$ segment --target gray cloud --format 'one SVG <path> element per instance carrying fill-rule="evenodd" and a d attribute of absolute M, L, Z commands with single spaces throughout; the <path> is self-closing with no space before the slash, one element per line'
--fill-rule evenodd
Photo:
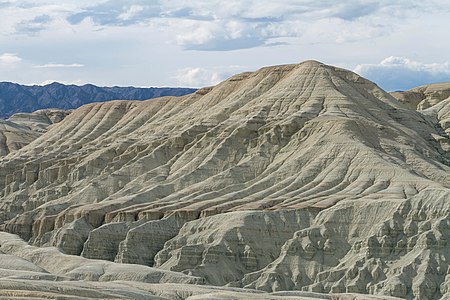
<path fill-rule="evenodd" d="M 40 16 L 36 16 L 33 20 L 19 22 L 15 27 L 16 33 L 29 35 L 33 35 L 47 28 L 48 24 L 54 19 L 48 15 L 38 15 Z"/>
<path fill-rule="evenodd" d="M 99 4 L 89 6 L 76 13 L 69 15 L 66 20 L 73 25 L 78 24 L 88 18 L 95 24 L 102 26 L 126 26 L 158 20 L 159 25 L 171 27 L 176 36 L 177 44 L 188 50 L 211 51 L 225 51 L 275 45 L 273 39 L 291 37 L 301 37 L 305 29 L 323 20 L 337 20 L 339 28 L 333 28 L 334 22 L 327 22 L 331 28 L 323 28 L 323 32 L 331 32 L 330 36 L 335 38 L 336 42 L 344 42 L 355 41 L 390 34 L 391 30 L 385 28 L 386 20 L 400 14 L 405 14 L 411 10 L 436 8 L 440 2 L 423 4 L 402 0 L 391 1 L 385 0 L 346 0 L 338 2 L 331 0 L 318 1 L 314 0 L 281 0 L 277 1 L 261 0 L 232 0 L 224 1 L 214 0 L 206 1 L 202 0 L 180 1 L 138 0 L 115 1 L 111 0 Z M 226 28 L 217 28 L 217 22 L 225 26 L 233 22 L 240 24 L 240 32 L 231 31 Z M 205 33 L 207 31 L 208 36 L 197 37 L 193 36 L 193 32 Z M 329 37 L 324 39 L 329 42 Z M 186 21 L 190 21 L 186 27 Z"/>
<path fill-rule="evenodd" d="M 70 15 L 67 19 L 70 24 L 78 24 L 88 17 L 95 23 L 101 25 L 126 26 L 142 22 L 152 18 L 159 17 L 162 11 L 158 0 L 144 1 L 146 0 L 139 0 L 117 1 L 112 0 L 93 6 L 87 8 L 80 12 Z"/>
<path fill-rule="evenodd" d="M 357 66 L 354 71 L 378 84 L 381 87 L 388 91 L 407 90 L 419 86 L 432 83 L 441 82 L 450 82 L 450 65 L 448 62 L 442 63 L 424 63 L 401 57 L 395 57 L 391 56 L 383 60 L 377 64 L 362 64 Z"/>
<path fill-rule="evenodd" d="M 351 21 L 376 13 L 380 7 L 380 2 L 365 3 L 359 2 L 354 3 L 346 3 L 340 6 L 335 13 L 331 14 L 331 16 L 339 18 L 344 20 Z"/>
<path fill-rule="evenodd" d="M 0 1 L 0 9 L 2 8 L 6 8 L 11 6 L 12 4 L 11 2 L 7 1 Z"/>
<path fill-rule="evenodd" d="M 181 1 L 123 0 L 119 1 L 105 0 L 0 0 L 0 42 L 3 53 L 20 53 L 21 61 L 13 56 L 3 56 L 0 74 L 4 79 L 37 82 L 52 79 L 71 81 L 80 79 L 98 82 L 144 84 L 178 84 L 175 78 L 176 70 L 191 67 L 197 67 L 212 71 L 195 70 L 184 73 L 179 82 L 205 83 L 212 82 L 223 75 L 227 68 L 214 69 L 218 62 L 222 64 L 246 64 L 251 68 L 299 61 L 307 59 L 315 59 L 347 68 L 361 63 L 374 62 L 390 53 L 418 58 L 417 60 L 443 61 L 448 60 L 445 56 L 450 45 L 445 36 L 449 18 L 447 1 L 441 0 L 420 1 L 400 0 L 313 0 L 201 0 Z M 388 89 L 404 89 L 427 82 L 418 80 L 425 78 L 429 81 L 445 81 L 446 73 L 383 65 L 382 67 L 364 65 L 361 69 L 363 74 Z M 35 67 L 47 62 L 55 62 L 67 64 L 82 62 L 86 67 L 67 67 L 60 64 L 52 64 L 39 68 Z M 200 56 L 196 51 L 203 51 Z"/>
<path fill-rule="evenodd" d="M 0 8 L 20 8 L 27 9 L 32 8 L 39 7 L 43 4 L 41 3 L 30 1 L 23 1 L 15 0 L 13 1 L 0 1 Z"/>
<path fill-rule="evenodd" d="M 239 38 L 227 39 L 216 38 L 205 43 L 193 44 L 188 44 L 184 46 L 185 50 L 210 51 L 229 51 L 241 49 L 247 49 L 265 45 L 266 41 L 265 39 L 257 37 L 250 38 L 248 37 L 243 37 Z M 268 44 L 268 46 L 275 46 L 275 44 Z"/>

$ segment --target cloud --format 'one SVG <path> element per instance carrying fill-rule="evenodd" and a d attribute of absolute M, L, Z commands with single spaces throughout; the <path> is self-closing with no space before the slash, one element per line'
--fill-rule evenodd
<path fill-rule="evenodd" d="M 220 21 L 212 22 L 196 21 L 191 23 L 190 29 L 177 35 L 176 38 L 177 44 L 188 50 L 215 51 L 226 51 L 240 49 L 251 48 L 263 45 L 266 40 L 262 37 L 261 30 L 247 24 L 241 22 L 235 21 L 224 22 Z"/>
<path fill-rule="evenodd" d="M 32 19 L 33 20 L 19 22 L 15 27 L 16 33 L 22 34 L 33 35 L 47 28 L 49 23 L 54 19 L 51 16 L 47 15 L 39 15 Z"/>
<path fill-rule="evenodd" d="M 7 1 L 0 1 L 0 8 L 6 8 L 11 6 L 12 4 L 11 2 Z"/>
<path fill-rule="evenodd" d="M 280 45 L 275 39 L 296 37 L 300 39 L 310 25 L 325 20 L 339 20 L 343 22 L 337 28 L 333 26 L 336 22 L 321 22 L 327 26 L 321 31 L 332 31 L 331 35 L 341 42 L 371 38 L 389 33 L 382 27 L 384 22 L 372 24 L 368 23 L 367 18 L 387 7 L 392 7 L 391 1 L 351 0 L 337 3 L 331 0 L 321 1 L 305 0 L 301 1 L 291 0 L 270 1 L 266 0 L 230 0 L 225 2 L 216 0 L 168 1 L 151 0 L 151 1 L 138 0 L 114 1 L 110 0 L 105 2 L 85 8 L 67 17 L 68 22 L 73 25 L 80 24 L 83 20 L 88 19 L 98 26 L 127 26 L 139 24 L 156 24 L 175 40 L 176 44 L 187 50 L 210 51 L 227 51 L 265 46 Z M 329 41 L 328 36 L 324 40 Z"/>
<path fill-rule="evenodd" d="M 218 83 L 224 79 L 225 75 L 218 72 L 209 70 L 202 68 L 196 67 L 198 68 L 186 68 L 178 70 L 175 77 L 178 83 L 183 86 L 198 87 L 209 86 L 214 85 Z"/>
<path fill-rule="evenodd" d="M 0 63 L 5 64 L 14 64 L 22 61 L 22 58 L 17 55 L 18 54 L 9 53 L 5 53 L 0 55 Z"/>
<path fill-rule="evenodd" d="M 85 65 L 76 63 L 72 64 L 64 64 L 48 63 L 50 64 L 36 65 L 32 67 L 35 68 L 78 68 L 85 67 L 83 66 Z"/>
<path fill-rule="evenodd" d="M 351 1 L 347 2 L 341 2 L 331 14 L 331 16 L 339 18 L 345 20 L 350 21 L 376 13 L 380 9 L 381 5 L 381 1 L 374 1 L 370 2 L 364 1 L 365 2 L 357 1 Z"/>
<path fill-rule="evenodd" d="M 384 59 L 379 64 L 362 64 L 357 66 L 354 70 L 357 73 L 373 81 L 386 90 L 390 91 L 401 90 L 407 90 L 419 86 L 432 83 L 443 82 L 450 81 L 450 66 L 449 62 L 439 63 L 426 63 L 415 61 L 408 58 L 391 56 Z"/>
<path fill-rule="evenodd" d="M 60 80 L 46 80 L 40 83 L 31 84 L 31 85 L 35 85 L 44 86 L 53 84 L 57 83 L 67 85 L 81 85 L 86 84 L 86 82 L 81 80 L 64 81 Z"/>
<path fill-rule="evenodd" d="M 120 14 L 117 18 L 124 21 L 130 20 L 134 18 L 144 11 L 145 9 L 146 8 L 140 5 L 133 5 L 129 7 L 128 10 Z"/>
<path fill-rule="evenodd" d="M 258 0 L 230 0 L 225 2 L 214 0 L 209 1 L 194 0 L 190 1 L 173 1 L 161 8 L 162 16 L 175 19 L 183 26 L 177 26 L 177 21 L 171 22 L 170 26 L 175 27 L 177 44 L 188 50 L 213 51 L 225 51 L 275 45 L 274 41 L 278 39 L 294 38 L 298 41 L 304 43 L 349 43 L 386 36 L 395 32 L 395 25 L 401 20 L 405 20 L 421 11 L 437 9 L 437 4 L 410 3 L 404 0 L 389 1 L 385 0 L 352 0 L 342 1 L 326 0 L 322 1 L 310 0 L 282 0 L 278 1 Z"/>
<path fill-rule="evenodd" d="M 217 0 L 166 1 L 160 0 L 125 0 L 121 1 L 109 0 L 75 1 L 60 3 L 48 1 L 40 5 L 38 1 L 0 1 L 0 3 L 11 10 L 9 15 L 14 15 L 15 23 L 4 28 L 15 28 L 18 34 L 36 35 L 42 31 L 69 28 L 77 32 L 84 20 L 90 27 L 91 32 L 106 30 L 110 27 L 155 27 L 173 43 L 185 50 L 210 51 L 228 51 L 266 46 L 282 45 L 278 40 L 283 39 L 304 44 L 337 42 L 342 43 L 354 42 L 388 35 L 395 31 L 394 25 L 390 26 L 385 24 L 404 22 L 410 16 L 425 11 L 432 11 L 443 7 L 445 1 L 437 0 L 412 3 L 406 0 L 346 0 L 342 1 L 326 0 L 321 1 L 311 0 L 229 0 L 225 2 Z M 29 3 L 35 6 L 25 7 L 23 3 Z M 0 19 L 3 17 L 0 11 Z"/>
<path fill-rule="evenodd" d="M 230 73 L 226 67 L 217 68 L 217 64 L 248 64 L 252 69 L 266 65 L 289 63 L 309 59 L 313 59 L 349 68 L 358 64 L 371 63 L 376 65 L 385 57 L 394 54 L 429 63 L 450 60 L 444 56 L 449 50 L 450 42 L 443 38 L 450 14 L 447 1 L 441 0 L 420 1 L 398 0 L 276 0 L 193 0 L 189 1 L 139 0 L 61 0 L 0 0 L 0 53 L 19 53 L 24 61 L 7 66 L 2 62 L 0 66 L 0 79 L 33 82 L 41 82 L 47 79 L 72 80 L 81 77 L 100 84 L 175 85 L 181 82 L 194 86 L 211 85 Z M 373 79 L 389 89 L 405 89 L 403 84 L 387 86 L 395 80 L 388 81 L 385 74 L 379 78 L 374 75 Z M 188 68 L 203 68 L 196 71 L 185 70 L 179 75 L 176 70 Z M 86 67 L 62 67 L 74 63 L 85 64 Z"/>
<path fill-rule="evenodd" d="M 279 45 L 279 43 L 273 43 L 272 39 L 283 37 L 292 37 L 301 35 L 301 24 L 293 22 L 288 22 L 284 24 L 276 23 L 246 22 L 238 19 L 234 20 L 200 21 L 189 20 L 173 25 L 177 28 L 176 43 L 186 50 L 211 51 L 227 51 L 252 48 L 260 46 L 272 46 Z"/>
<path fill-rule="evenodd" d="M 206 69 L 201 67 L 191 67 L 179 69 L 176 72 L 175 78 L 178 84 L 182 86 L 188 86 L 197 88 L 206 86 L 210 86 L 215 85 L 237 73 L 250 70 L 249 66 L 237 65 L 228 65 L 226 66 L 217 66 L 213 68 Z"/>
<path fill-rule="evenodd" d="M 104 26 L 126 26 L 140 23 L 152 18 L 159 17 L 161 13 L 161 6 L 158 0 L 135 0 L 119 1 L 111 0 L 96 5 L 85 8 L 78 12 L 67 17 L 67 21 L 73 25 L 81 23 L 85 19 L 89 18 L 96 24 Z"/>

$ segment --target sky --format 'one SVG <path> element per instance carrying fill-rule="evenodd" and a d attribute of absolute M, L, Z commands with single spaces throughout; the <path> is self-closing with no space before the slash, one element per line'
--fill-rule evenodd
<path fill-rule="evenodd" d="M 256 70 L 265 66 L 296 63 L 312 59 L 351 70 L 373 81 L 387 91 L 404 90 L 429 83 L 450 81 L 450 6 L 447 0 L 429 0 L 425 1 L 405 0 L 229 0 L 225 1 L 207 0 L 115 0 L 59 0 L 0 0 L 0 81 L 10 81 L 28 85 L 35 84 L 44 85 L 55 81 L 68 84 L 81 84 L 90 83 L 102 86 L 165 86 L 200 87 L 213 85 L 236 73 Z"/>

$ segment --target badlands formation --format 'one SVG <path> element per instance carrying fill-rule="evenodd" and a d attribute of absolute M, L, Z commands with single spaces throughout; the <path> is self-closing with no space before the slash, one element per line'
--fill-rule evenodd
<path fill-rule="evenodd" d="M 450 298 L 450 101 L 442 86 L 423 87 L 416 92 L 394 93 L 399 101 L 369 81 L 349 71 L 311 61 L 299 64 L 270 67 L 234 76 L 214 87 L 201 89 L 192 95 L 159 98 L 147 101 L 118 101 L 88 104 L 74 111 L 28 145 L 5 156 L 0 161 L 0 269 L 0 297 L 23 297 L 50 298 L 64 295 L 68 298 L 201 299 L 386 299 L 393 297 L 412 299 L 433 299 Z"/>
<path fill-rule="evenodd" d="M 52 124 L 58 123 L 64 119 L 71 112 L 67 110 L 49 109 L 39 110 L 32 113 L 18 113 L 5 120 L 0 119 L 0 157 L 4 156 L 11 152 L 15 151 L 27 145 L 47 131 Z"/>

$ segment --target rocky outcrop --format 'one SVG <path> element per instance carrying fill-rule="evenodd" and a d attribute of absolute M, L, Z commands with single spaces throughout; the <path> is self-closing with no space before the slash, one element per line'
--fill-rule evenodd
<path fill-rule="evenodd" d="M 30 265 L 34 264 L 36 267 L 30 271 L 50 273 L 69 279 L 76 280 L 99 281 L 130 280 L 141 282 L 152 282 L 157 283 L 168 282 L 191 283 L 202 283 L 202 279 L 185 275 L 179 273 L 169 272 L 144 266 L 118 264 L 101 260 L 91 260 L 77 256 L 64 254 L 52 247 L 42 248 L 31 246 L 16 236 L 0 232 L 0 249 L 4 254 L 16 257 L 19 262 L 24 261 Z M 13 262 L 14 269 L 18 262 Z"/>
<path fill-rule="evenodd" d="M 310 223 L 318 212 L 318 209 L 304 209 L 299 211 L 294 210 L 274 212 L 235 212 L 218 215 L 189 222 L 184 225 L 177 236 L 166 243 L 155 259 L 156 267 L 174 271 L 180 271 L 205 278 L 207 282 L 216 285 L 224 285 L 238 281 L 246 274 L 263 268 L 277 257 L 284 242 L 291 237 L 294 232 L 300 229 L 309 227 Z"/>
<path fill-rule="evenodd" d="M 324 293 L 365 293 L 387 295 L 410 299 L 439 299 L 448 293 L 446 278 L 448 269 L 447 256 L 448 227 L 450 223 L 448 198 L 450 193 L 441 193 L 429 190 L 411 199 L 395 202 L 391 201 L 367 204 L 363 206 L 355 202 L 351 205 L 340 203 L 331 210 L 321 212 L 316 219 L 316 223 L 306 230 L 296 232 L 293 237 L 284 244 L 280 255 L 274 262 L 258 272 L 247 274 L 242 282 L 245 287 L 267 290 L 288 290 L 292 289 Z"/>
<path fill-rule="evenodd" d="M 218 287 L 192 284 L 201 283 L 201 279 L 179 273 L 161 270 L 143 266 L 121 264 L 89 259 L 63 254 L 54 248 L 39 248 L 30 246 L 16 236 L 0 232 L 0 297 L 7 299 L 47 299 L 51 298 L 72 299 L 168 299 L 176 300 L 185 299 L 247 299 L 285 299 L 285 295 L 267 293 L 236 288 Z M 325 295 L 310 293 L 298 292 L 290 295 L 289 299 L 345 299 L 349 297 L 356 299 L 370 299 L 355 295 Z"/>

